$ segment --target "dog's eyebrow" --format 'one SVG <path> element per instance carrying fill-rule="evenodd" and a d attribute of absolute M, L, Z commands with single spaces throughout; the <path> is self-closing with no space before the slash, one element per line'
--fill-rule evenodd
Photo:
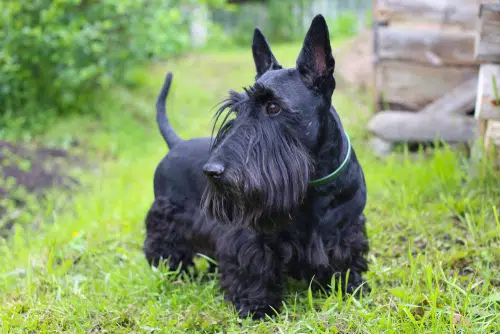
<path fill-rule="evenodd" d="M 263 102 L 267 101 L 271 99 L 277 99 L 277 96 L 273 90 L 265 86 L 261 83 L 256 83 L 252 86 L 243 89 L 249 98 L 257 102 Z"/>

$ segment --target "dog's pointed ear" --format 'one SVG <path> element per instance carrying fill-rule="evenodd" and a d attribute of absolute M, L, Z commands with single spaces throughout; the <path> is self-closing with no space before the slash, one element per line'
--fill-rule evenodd
<path fill-rule="evenodd" d="M 256 80 L 263 74 L 269 70 L 275 70 L 283 68 L 278 62 L 271 51 L 270 47 L 265 37 L 258 27 L 254 30 L 254 34 L 252 46 L 252 51 L 257 73 L 255 79 Z"/>
<path fill-rule="evenodd" d="M 303 46 L 296 63 L 297 68 L 304 83 L 309 88 L 325 94 L 332 94 L 335 87 L 335 81 L 333 77 L 335 62 L 330 43 L 328 27 L 324 18 L 321 14 L 316 16 L 313 20 L 304 40 Z"/>

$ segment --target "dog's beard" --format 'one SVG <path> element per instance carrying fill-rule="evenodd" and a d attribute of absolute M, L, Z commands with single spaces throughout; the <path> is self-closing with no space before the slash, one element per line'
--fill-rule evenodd
<path fill-rule="evenodd" d="M 255 230 L 274 230 L 290 221 L 291 214 L 303 201 L 306 195 L 312 168 L 311 159 L 305 147 L 298 141 L 297 137 L 283 124 L 270 122 L 266 125 L 258 124 L 247 124 L 238 126 L 237 133 L 228 138 L 219 149 L 225 161 L 229 162 L 231 167 L 224 172 L 223 182 L 209 182 L 203 196 L 202 202 L 205 210 L 209 215 L 219 222 L 246 226 Z M 228 133 L 227 129 L 221 129 L 224 136 Z M 229 122 L 228 127 L 233 125 Z"/>

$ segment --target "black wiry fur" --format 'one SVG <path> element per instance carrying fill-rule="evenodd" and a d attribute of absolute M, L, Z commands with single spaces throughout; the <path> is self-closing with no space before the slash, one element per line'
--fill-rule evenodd
<path fill-rule="evenodd" d="M 334 276 L 346 293 L 352 293 L 363 285 L 363 289 L 370 290 L 361 277 L 368 269 L 366 255 L 369 249 L 363 212 L 366 202 L 366 188 L 363 173 L 354 151 L 346 168 L 339 177 L 325 184 L 312 187 L 310 181 L 327 175 L 337 168 L 346 156 L 347 143 L 341 121 L 331 103 L 331 96 L 335 87 L 333 72 L 335 63 L 331 51 L 327 26 L 320 14 L 313 21 L 294 69 L 283 69 L 277 62 L 261 32 L 256 29 L 252 48 L 257 72 L 255 84 L 239 93 L 233 91 L 214 116 L 222 122 L 215 138 L 199 138 L 183 141 L 176 135 L 164 114 L 164 105 L 172 77 L 168 75 L 157 102 L 157 117 L 160 130 L 170 148 L 169 152 L 156 169 L 154 183 L 155 200 L 146 217 L 147 234 L 144 250 L 149 263 L 156 266 L 162 260 L 169 260 L 170 269 L 185 269 L 192 264 L 193 257 L 197 252 L 215 258 L 219 265 L 222 289 L 243 318 L 250 315 L 257 319 L 280 310 L 285 276 L 308 281 L 314 278 L 318 286 L 328 289 Z M 279 113 L 269 113 L 276 106 Z"/>
<path fill-rule="evenodd" d="M 271 229 L 277 224 L 289 220 L 289 215 L 293 210 L 305 197 L 312 168 L 309 154 L 303 144 L 298 140 L 301 117 L 297 111 L 291 111 L 280 116 L 279 120 L 264 122 L 255 117 L 253 106 L 269 100 L 278 100 L 273 93 L 257 83 L 253 87 L 245 89 L 246 95 L 231 94 L 231 99 L 222 106 L 230 111 L 237 110 L 238 120 L 224 122 L 215 139 L 210 160 L 217 159 L 218 163 L 228 166 L 233 165 L 238 167 L 228 169 L 222 182 L 210 182 L 204 195 L 205 210 L 218 221 L 238 225 L 246 225 L 256 230 L 265 229 L 269 223 Z M 221 109 L 216 114 L 221 115 L 225 110 Z"/>

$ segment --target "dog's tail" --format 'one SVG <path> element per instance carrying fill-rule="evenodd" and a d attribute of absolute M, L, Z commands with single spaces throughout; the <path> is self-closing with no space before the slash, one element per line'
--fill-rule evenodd
<path fill-rule="evenodd" d="M 172 148 L 183 140 L 175 133 L 175 132 L 167 118 L 165 105 L 168 94 L 171 84 L 173 75 L 169 71 L 166 77 L 162 88 L 158 96 L 156 103 L 156 120 L 160 131 L 169 148 Z"/>

